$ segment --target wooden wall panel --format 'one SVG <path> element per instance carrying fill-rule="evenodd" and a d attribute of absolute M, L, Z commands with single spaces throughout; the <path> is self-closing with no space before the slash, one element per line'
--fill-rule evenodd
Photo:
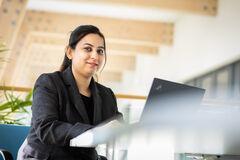
<path fill-rule="evenodd" d="M 171 45 L 173 36 L 173 27 L 174 27 L 172 23 L 150 22 L 142 21 L 110 18 L 106 18 L 89 16 L 78 15 L 74 15 L 59 13 L 47 12 L 31 11 L 29 10 L 26 14 L 26 18 L 28 22 L 28 27 L 32 32 L 32 30 L 37 31 L 51 32 L 62 33 L 68 33 L 76 27 L 76 26 L 84 24 L 92 24 L 98 26 L 102 31 L 107 38 L 123 39 L 127 39 L 139 41 L 145 41 L 160 44 L 164 44 Z"/>
<path fill-rule="evenodd" d="M 158 48 L 160 48 L 156 45 L 144 44 L 135 43 L 126 41 L 121 41 L 110 39 L 111 40 L 106 39 L 107 49 L 107 53 L 112 53 L 109 51 L 118 51 L 119 53 L 131 55 L 142 54 L 158 54 Z M 39 32 L 33 31 L 35 32 L 31 32 L 32 37 L 32 41 L 35 42 L 47 44 L 57 45 L 66 46 L 68 43 L 68 38 L 67 34 L 54 33 L 46 32 Z"/>
<path fill-rule="evenodd" d="M 2 2 L 0 16 L 0 27 L 1 25 L 0 35 L 1 39 L 5 42 L 8 48 L 11 49 L 20 27 L 24 16 L 25 15 L 27 0 L 17 0 L 11 1 L 7 0 L 3 0 Z"/>
<path fill-rule="evenodd" d="M 99 73 L 98 79 L 100 83 L 113 82 L 121 82 L 122 80 L 122 72 L 105 71 L 104 71 L 100 74 Z"/>
<path fill-rule="evenodd" d="M 24 18 L 20 31 L 20 33 L 14 46 L 14 48 L 11 54 L 10 59 L 17 60 L 20 53 L 25 42 L 25 39 L 29 33 L 36 32 L 45 32 L 46 34 L 50 33 L 54 35 L 66 34 L 62 37 L 69 37 L 71 31 L 77 26 L 83 24 L 93 24 L 101 27 L 100 28 L 105 35 L 107 39 L 116 39 L 122 41 L 132 41 L 136 42 L 137 46 L 132 46 L 128 48 L 133 51 L 138 52 L 142 49 L 142 52 L 153 52 L 157 51 L 157 47 L 161 44 L 170 45 L 172 44 L 173 32 L 173 24 L 171 23 L 152 22 L 138 21 L 127 20 L 110 18 L 92 17 L 91 16 L 73 15 L 60 13 L 46 12 L 28 10 Z M 8 71 L 13 72 L 16 67 L 16 61 L 10 61 L 7 66 L 8 70 L 6 70 L 2 77 L 7 84 L 11 83 L 12 78 Z M 151 44 L 148 46 L 149 48 L 141 48 L 139 44 Z M 156 46 L 153 50 L 152 46 Z M 54 41 L 51 43 L 55 43 Z"/>
<path fill-rule="evenodd" d="M 218 0 L 100 0 L 102 1 L 96 0 L 91 0 L 91 4 L 93 2 L 102 3 L 100 4 L 106 3 L 122 5 L 126 5 L 136 7 L 136 6 L 143 7 L 147 7 L 161 9 L 172 10 L 188 12 L 199 14 L 214 16 L 217 14 L 217 10 Z M 77 1 L 85 1 L 86 3 L 86 0 L 74 0 Z"/>
<path fill-rule="evenodd" d="M 9 50 L 6 55 L 5 53 L 4 59 L 9 63 L 4 63 L 0 71 L 0 76 L 2 84 L 3 83 L 8 83 L 8 79 L 7 81 L 4 77 L 6 71 L 7 76 L 8 74 L 9 76 L 12 70 L 8 70 L 9 64 L 10 63 L 12 62 L 14 57 L 11 56 L 13 50 L 17 50 L 19 45 L 22 45 L 22 41 L 19 41 L 18 45 L 16 46 L 14 48 L 14 44 L 16 40 L 16 37 L 20 37 L 21 40 L 21 35 L 18 35 L 19 31 L 21 27 L 26 10 L 26 8 L 27 0 L 3 0 L 0 9 L 0 27 L 1 25 L 0 34 L 0 38 L 6 45 L 7 49 L 9 49 Z"/>
<path fill-rule="evenodd" d="M 117 71 L 122 72 L 126 70 L 135 70 L 136 60 L 135 56 L 118 55 L 109 55 L 107 58 L 107 62 L 104 70 L 109 71 Z"/>
<path fill-rule="evenodd" d="M 27 44 L 24 48 L 23 52 L 19 58 L 17 65 L 17 69 L 13 74 L 12 72 L 13 77 L 12 81 L 14 85 L 25 87 L 31 87 L 37 78 L 41 73 L 47 72 L 51 72 L 59 70 L 64 54 L 63 50 L 64 50 L 63 46 L 59 45 L 46 44 L 38 43 L 31 43 L 31 39 L 28 35 L 26 44 Z M 102 73 L 99 77 L 100 82 L 112 81 L 117 82 L 121 81 L 122 75 L 123 70 L 130 70 L 134 69 L 135 63 L 135 57 L 131 56 L 126 56 L 108 55 L 108 60 L 113 62 L 108 62 Z"/>
<path fill-rule="evenodd" d="M 111 53 L 111 51 L 119 51 L 119 53 L 124 54 L 130 55 L 143 54 L 149 54 L 154 55 L 158 54 L 158 47 L 156 46 L 141 45 L 137 44 L 122 43 L 110 42 L 110 41 L 105 43 L 107 43 L 107 51 Z"/>
<path fill-rule="evenodd" d="M 61 48 L 57 48 L 51 45 L 49 45 L 38 43 L 31 43 L 31 38 L 29 38 L 28 43 L 30 40 L 30 42 L 24 49 L 21 55 L 20 55 L 16 66 L 17 70 L 15 70 L 12 74 L 13 78 L 12 80 L 12 84 L 19 86 L 29 87 L 33 87 L 33 85 L 37 77 L 42 73 L 47 72 L 51 72 L 55 71 L 59 69 L 63 58 L 63 49 Z"/>

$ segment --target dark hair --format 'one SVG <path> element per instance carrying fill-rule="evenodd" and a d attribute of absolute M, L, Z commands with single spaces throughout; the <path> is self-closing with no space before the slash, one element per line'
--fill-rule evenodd
<path fill-rule="evenodd" d="M 89 34 L 96 34 L 103 38 L 104 44 L 105 51 L 106 49 L 105 37 L 104 36 L 96 26 L 90 25 L 80 25 L 72 31 L 69 40 L 69 42 L 65 50 L 64 60 L 63 61 L 60 68 L 61 73 L 63 71 L 70 66 L 71 66 L 72 62 L 73 61 L 69 59 L 66 54 L 67 48 L 70 47 L 71 49 L 75 49 L 78 42 L 84 37 Z M 105 54 L 105 62 L 103 68 L 104 68 L 107 58 Z"/>

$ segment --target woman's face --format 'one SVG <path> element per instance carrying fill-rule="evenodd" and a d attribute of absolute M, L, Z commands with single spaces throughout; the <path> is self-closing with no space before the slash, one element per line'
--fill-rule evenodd
<path fill-rule="evenodd" d="M 105 51 L 103 38 L 101 37 L 97 34 L 88 34 L 80 40 L 77 44 L 75 49 L 70 49 L 67 53 L 68 58 L 72 60 L 72 68 L 75 73 L 86 77 L 90 77 L 94 75 L 101 67 L 105 59 Z"/>

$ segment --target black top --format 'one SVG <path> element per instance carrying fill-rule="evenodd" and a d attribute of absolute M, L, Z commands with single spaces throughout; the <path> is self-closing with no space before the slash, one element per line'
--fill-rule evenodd
<path fill-rule="evenodd" d="M 80 94 L 80 95 L 82 99 L 84 104 L 87 111 L 88 117 L 91 125 L 92 123 L 93 125 L 93 119 L 94 107 L 92 95 L 91 97 L 88 97 L 82 94 Z"/>

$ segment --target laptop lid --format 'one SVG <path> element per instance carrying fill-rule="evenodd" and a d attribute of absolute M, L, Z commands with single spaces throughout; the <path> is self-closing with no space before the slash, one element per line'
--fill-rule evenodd
<path fill-rule="evenodd" d="M 150 121 L 158 119 L 163 117 L 164 116 L 168 116 L 168 118 L 177 114 L 184 114 L 192 112 L 193 110 L 197 110 L 200 105 L 205 92 L 205 90 L 204 89 L 191 86 L 183 84 L 156 78 L 154 78 L 153 82 L 144 107 L 141 117 L 140 116 L 140 121 Z"/>

